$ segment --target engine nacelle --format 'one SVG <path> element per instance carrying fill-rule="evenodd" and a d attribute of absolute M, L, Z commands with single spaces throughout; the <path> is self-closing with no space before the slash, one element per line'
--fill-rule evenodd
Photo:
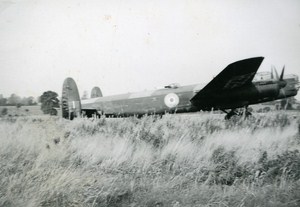
<path fill-rule="evenodd" d="M 228 100 L 228 102 L 232 102 L 234 100 L 235 102 L 239 101 L 250 102 L 261 100 L 265 98 L 276 99 L 279 93 L 279 86 L 276 84 L 270 84 L 266 85 L 252 85 L 247 87 L 241 88 L 237 88 L 239 89 L 229 91 L 219 95 L 217 94 L 216 98 L 215 100 L 219 99 L 224 100 Z"/>
<path fill-rule="evenodd" d="M 69 78 L 66 78 L 63 84 L 62 93 L 61 105 L 62 111 L 62 117 L 71 120 L 76 117 L 80 117 L 81 113 L 81 103 L 79 94 L 77 86 L 75 82 L 72 78 L 68 77 Z"/>
<path fill-rule="evenodd" d="M 274 83 L 275 84 L 263 85 L 256 85 L 256 89 L 255 93 L 257 94 L 258 98 L 264 98 L 269 97 L 275 99 L 278 95 L 280 90 L 280 86 L 278 84 Z"/>

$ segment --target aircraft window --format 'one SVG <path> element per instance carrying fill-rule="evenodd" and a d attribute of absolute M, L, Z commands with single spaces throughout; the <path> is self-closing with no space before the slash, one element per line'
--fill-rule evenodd
<path fill-rule="evenodd" d="M 176 83 L 171 83 L 173 84 L 170 84 L 164 87 L 165 88 L 175 89 L 180 87 L 180 84 Z"/>

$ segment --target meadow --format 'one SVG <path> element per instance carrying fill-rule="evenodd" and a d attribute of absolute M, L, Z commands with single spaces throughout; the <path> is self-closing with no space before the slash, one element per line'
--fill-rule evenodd
<path fill-rule="evenodd" d="M 135 117 L 111 119 L 107 118 L 93 119 L 82 118 L 71 121 L 55 117 L 38 115 L 26 116 L 4 116 L 0 120 L 0 206 L 172 206 L 176 207 L 183 206 L 300 206 L 300 113 L 271 112 L 264 114 L 256 114 L 248 119 L 232 119 L 225 122 L 223 114 L 199 113 L 191 115 L 166 115 L 161 118 L 146 116 L 140 119 Z"/>
<path fill-rule="evenodd" d="M 0 106 L 0 116 L 5 114 L 6 115 L 11 117 L 22 116 L 42 115 L 43 115 L 43 113 L 40 108 L 40 105 L 34 105 L 32 106 L 22 106 L 19 108 L 15 106 Z M 4 112 L 5 111 L 7 112 Z"/>

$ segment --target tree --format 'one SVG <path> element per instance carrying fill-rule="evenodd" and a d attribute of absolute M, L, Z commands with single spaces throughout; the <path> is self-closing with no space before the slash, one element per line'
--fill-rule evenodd
<path fill-rule="evenodd" d="M 59 108 L 59 103 L 58 94 L 56 92 L 50 91 L 45 91 L 40 97 L 41 106 L 41 110 L 42 110 L 44 114 L 57 115 L 57 110 L 54 108 Z"/>
<path fill-rule="evenodd" d="M 89 99 L 88 98 L 88 91 L 84 91 L 83 94 L 84 95 L 80 98 L 83 100 Z"/>
<path fill-rule="evenodd" d="M 23 104 L 21 105 L 30 106 L 38 104 L 36 103 L 34 97 L 30 96 L 31 97 L 24 97 L 21 102 Z"/>
<path fill-rule="evenodd" d="M 11 94 L 11 96 L 7 98 L 3 97 L 2 93 L 1 95 L 0 93 L 0 106 L 14 106 L 18 107 L 23 106 L 28 106 L 37 105 L 36 99 L 33 97 L 32 96 L 26 97 L 21 98 L 21 97 L 15 94 Z"/>
<path fill-rule="evenodd" d="M 7 99 L 2 96 L 1 98 L 0 96 L 0 106 L 5 106 L 7 103 Z"/>
<path fill-rule="evenodd" d="M 12 95 L 7 99 L 7 104 L 12 106 L 16 106 L 17 104 L 21 102 L 21 98 L 17 95 L 13 93 L 14 94 L 10 94 Z"/>

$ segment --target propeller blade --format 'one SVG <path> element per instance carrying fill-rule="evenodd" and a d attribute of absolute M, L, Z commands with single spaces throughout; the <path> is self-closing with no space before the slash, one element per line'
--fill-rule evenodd
<path fill-rule="evenodd" d="M 274 77 L 274 75 L 273 72 L 274 74 L 273 69 L 273 65 L 271 68 L 271 78 L 273 81 Z"/>
<path fill-rule="evenodd" d="M 279 80 L 283 80 L 284 73 L 285 69 L 285 66 L 284 66 L 281 73 L 280 78 Z"/>
<path fill-rule="evenodd" d="M 286 95 L 285 90 L 281 89 L 280 90 L 284 96 L 285 99 L 286 97 Z"/>
<path fill-rule="evenodd" d="M 275 74 L 276 80 L 279 80 L 279 78 L 276 68 L 274 67 Z"/>

